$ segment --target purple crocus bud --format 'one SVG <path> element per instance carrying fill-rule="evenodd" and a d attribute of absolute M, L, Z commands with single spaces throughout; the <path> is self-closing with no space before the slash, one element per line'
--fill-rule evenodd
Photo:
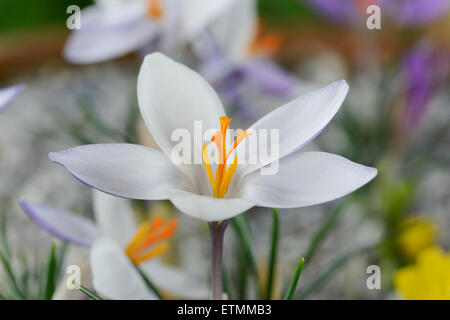
<path fill-rule="evenodd" d="M 449 66 L 448 62 L 450 57 L 449 52 L 441 49 L 428 43 L 423 43 L 414 47 L 405 55 L 402 66 L 405 83 L 405 106 L 404 121 L 407 128 L 411 128 L 417 126 L 420 120 L 423 116 L 434 93 L 444 79 L 448 76 Z"/>
<path fill-rule="evenodd" d="M 358 11 L 356 5 L 358 1 L 352 0 L 343 1 L 337 0 L 308 0 L 308 3 L 313 7 L 321 14 L 329 18 L 335 22 L 342 24 L 352 24 L 356 21 L 360 19 L 362 12 Z"/>
<path fill-rule="evenodd" d="M 349 25 L 353 25 L 358 24 L 368 17 L 365 9 L 370 5 L 377 5 L 381 8 L 382 17 L 387 17 L 391 20 L 400 25 L 411 26 L 425 24 L 441 17 L 447 13 L 450 7 L 450 1 L 448 0 L 355 0 L 308 0 L 309 4 L 322 14 L 327 17 L 338 23 Z"/>
<path fill-rule="evenodd" d="M 450 8 L 450 0 L 394 0 L 382 0 L 384 7 L 392 19 L 398 23 L 404 25 L 419 25 L 431 22 L 447 14 Z"/>

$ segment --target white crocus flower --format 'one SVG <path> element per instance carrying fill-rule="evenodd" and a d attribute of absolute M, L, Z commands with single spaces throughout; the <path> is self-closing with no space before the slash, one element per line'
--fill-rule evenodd
<path fill-rule="evenodd" d="M 21 85 L 12 86 L 4 88 L 0 88 L 0 112 L 6 108 L 15 98 L 15 97 L 23 91 L 25 87 L 22 83 Z"/>
<path fill-rule="evenodd" d="M 200 31 L 224 12 L 234 0 L 217 0 L 211 1 L 195 0 L 101 0 L 81 11 L 81 28 L 72 31 L 64 50 L 64 56 L 69 62 L 82 64 L 100 62 L 123 56 L 129 53 L 150 48 L 173 52 L 173 47 L 183 46 L 197 36 Z"/>
<path fill-rule="evenodd" d="M 87 145 L 48 154 L 51 160 L 64 166 L 71 174 L 84 183 L 107 193 L 128 198 L 153 200 L 169 198 L 179 210 L 194 217 L 208 221 L 218 221 L 230 218 L 254 206 L 285 208 L 309 206 L 333 200 L 354 191 L 375 177 L 378 170 L 357 164 L 337 155 L 321 152 L 304 152 L 298 151 L 319 134 L 337 112 L 349 88 L 345 81 L 339 81 L 319 90 L 300 97 L 280 107 L 263 117 L 249 128 L 247 132 L 257 132 L 261 129 L 279 129 L 279 151 L 276 155 L 251 165 L 247 159 L 228 158 L 226 163 L 234 162 L 227 167 L 224 163 L 210 167 L 206 151 L 212 148 L 196 141 L 192 147 L 193 159 L 204 159 L 203 164 L 174 164 L 171 157 L 172 151 L 179 148 L 179 142 L 171 139 L 173 133 L 181 128 L 195 136 L 194 121 L 201 121 L 204 131 L 217 127 L 220 118 L 221 129 L 214 134 L 215 143 L 221 146 L 221 140 L 231 119 L 227 118 L 222 105 L 214 90 L 199 74 L 159 53 L 155 53 L 145 57 L 138 79 L 138 96 L 140 111 L 151 133 L 162 152 L 142 146 L 130 144 L 103 144 Z M 250 159 L 262 150 L 271 156 L 271 146 L 253 144 L 246 156 Z M 279 159 L 279 171 L 273 175 L 262 175 L 261 170 Z M 246 138 L 246 131 L 241 131 L 238 136 L 237 145 L 241 140 Z M 219 148 L 220 156 L 229 153 L 231 148 Z M 212 170 L 218 167 L 215 176 Z"/>
<path fill-rule="evenodd" d="M 32 220 L 52 235 L 66 242 L 76 245 L 90 248 L 90 262 L 94 289 L 102 296 L 112 299 L 156 299 L 155 295 L 147 286 L 134 265 L 138 265 L 143 272 L 158 288 L 172 296 L 190 299 L 208 299 L 209 291 L 207 284 L 177 268 L 163 263 L 156 258 L 167 246 L 166 240 L 171 234 L 175 226 L 176 220 L 169 221 L 165 227 L 161 218 L 155 218 L 152 223 L 143 223 L 138 227 L 134 218 L 132 209 L 128 200 L 119 198 L 94 190 L 93 195 L 94 214 L 96 223 L 79 215 L 65 210 L 34 204 L 23 200 L 19 203 L 23 209 Z"/>

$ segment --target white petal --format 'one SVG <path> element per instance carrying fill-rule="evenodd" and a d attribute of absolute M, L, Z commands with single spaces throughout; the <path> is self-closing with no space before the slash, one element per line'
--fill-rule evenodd
<path fill-rule="evenodd" d="M 61 209 L 55 208 L 34 204 L 21 200 L 20 204 L 25 213 L 37 224 L 52 235 L 61 240 L 70 243 L 81 246 L 90 247 L 94 241 L 99 236 L 99 232 L 94 224 L 89 220 L 80 215 Z"/>
<path fill-rule="evenodd" d="M 152 300 L 156 299 L 155 295 L 148 289 L 145 283 L 120 246 L 110 238 L 101 238 L 94 242 L 91 252 L 91 265 L 92 269 L 93 285 L 95 289 L 100 295 L 110 299 L 125 300 L 138 300 L 143 299 L 148 300 Z"/>
<path fill-rule="evenodd" d="M 204 300 L 209 298 L 210 292 L 208 284 L 186 273 L 182 269 L 164 264 L 157 260 L 153 259 L 141 264 L 140 267 L 143 271 L 158 288 L 178 298 L 187 299 L 202 299 Z"/>
<path fill-rule="evenodd" d="M 227 219 L 242 213 L 255 205 L 251 201 L 240 199 L 222 199 L 204 196 L 186 192 L 184 195 L 177 196 L 170 199 L 175 206 L 181 211 L 196 218 L 207 221 L 217 221 Z"/>
<path fill-rule="evenodd" d="M 48 154 L 51 160 L 64 166 L 71 174 L 82 182 L 104 192 L 123 197 L 136 199 L 153 200 L 165 199 L 177 193 L 179 188 L 188 188 L 188 181 L 184 176 L 168 159 L 162 152 L 138 145 L 128 144 L 97 144 L 76 147 L 66 150 Z"/>
<path fill-rule="evenodd" d="M 82 11 L 82 28 L 73 31 L 70 36 L 64 49 L 64 56 L 69 62 L 80 64 L 101 62 L 122 56 L 144 47 L 150 43 L 157 33 L 158 29 L 154 22 L 146 17 L 145 3 L 142 1 L 128 1 L 130 2 L 118 5 L 113 8 L 105 8 L 101 6 L 92 6 Z"/>
<path fill-rule="evenodd" d="M 322 152 L 298 152 L 280 160 L 278 173 L 274 175 L 261 175 L 259 171 L 247 176 L 242 189 L 241 198 L 254 202 L 260 206 L 281 208 L 300 207 L 313 205 L 333 200 L 349 194 L 367 183 L 375 177 L 378 171 L 374 168 L 368 167 L 350 161 L 340 156 Z"/>
<path fill-rule="evenodd" d="M 340 80 L 331 84 L 326 87 L 299 97 L 296 99 L 278 108 L 263 117 L 248 129 L 251 130 L 267 130 L 268 141 L 270 142 L 271 133 L 271 129 L 279 130 L 279 136 L 278 153 L 273 150 L 271 143 L 254 145 L 247 155 L 255 154 L 274 155 L 266 160 L 258 158 L 258 163 L 249 165 L 243 168 L 243 172 L 236 173 L 237 177 L 247 174 L 256 170 L 303 147 L 319 134 L 334 116 L 340 107 L 348 91 L 349 87 L 345 80 Z M 245 163 L 249 163 L 248 159 Z"/>
<path fill-rule="evenodd" d="M 180 32 L 182 32 L 186 38 L 191 39 L 196 36 L 210 24 L 226 11 L 233 2 L 237 2 L 234 0 L 216 0 L 212 1 L 196 0 L 189 0 L 188 4 L 184 8 L 183 20 L 181 27 Z M 243 0 L 239 0 L 240 3 Z"/>
<path fill-rule="evenodd" d="M 175 131 L 183 130 L 190 135 L 188 143 L 192 146 L 190 162 L 201 163 L 201 155 L 202 141 L 194 139 L 194 121 L 200 121 L 202 127 L 201 131 L 204 132 L 209 129 L 220 129 L 220 117 L 225 115 L 222 105 L 214 89 L 197 73 L 183 65 L 159 53 L 154 53 L 146 56 L 141 68 L 138 79 L 138 98 L 140 110 L 146 124 L 155 140 L 168 157 L 172 158 L 171 151 L 181 141 L 170 139 Z M 181 164 L 180 169 L 194 182 L 195 178 L 204 175 L 204 167 L 200 166 Z"/>
<path fill-rule="evenodd" d="M 211 31 L 214 39 L 220 47 L 223 50 L 227 53 L 227 57 L 231 62 L 236 63 L 248 56 L 250 46 L 256 34 L 257 21 L 256 8 L 256 1 L 252 0 L 239 1 L 235 1 L 218 20 L 211 25 Z"/>
<path fill-rule="evenodd" d="M 93 189 L 93 204 L 96 222 L 99 229 L 104 236 L 110 237 L 116 241 L 120 245 L 124 248 L 132 238 L 138 227 L 135 218 L 134 220 L 133 210 L 129 200 L 109 195 L 103 192 Z"/>

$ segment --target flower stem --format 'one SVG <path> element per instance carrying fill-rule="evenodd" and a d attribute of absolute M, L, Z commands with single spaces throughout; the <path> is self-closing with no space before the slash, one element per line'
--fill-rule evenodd
<path fill-rule="evenodd" d="M 222 263 L 223 241 L 225 230 L 229 223 L 229 220 L 224 220 L 222 221 L 214 222 L 210 222 L 209 225 L 211 237 L 211 274 L 212 296 L 213 300 L 222 300 Z"/>

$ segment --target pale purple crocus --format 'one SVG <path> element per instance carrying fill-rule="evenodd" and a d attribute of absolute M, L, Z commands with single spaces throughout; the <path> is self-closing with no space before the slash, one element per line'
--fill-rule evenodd
<path fill-rule="evenodd" d="M 424 42 L 417 45 L 407 52 L 403 60 L 402 66 L 404 86 L 404 108 L 403 121 L 408 129 L 412 129 L 416 127 L 425 113 L 433 95 L 445 79 L 447 79 L 450 71 L 450 51 L 439 47 L 428 42 Z"/>
<path fill-rule="evenodd" d="M 196 0 L 97 0 L 95 4 L 84 9 L 81 14 L 81 29 L 73 30 L 64 49 L 64 56 L 67 61 L 78 64 L 98 63 L 120 57 L 133 52 L 156 50 L 167 52 L 176 52 L 181 47 L 188 43 L 207 25 L 216 19 L 234 0 L 216 0 L 212 1 Z M 152 3 L 160 6 L 160 12 L 157 16 L 151 12 L 150 7 Z"/>
<path fill-rule="evenodd" d="M 249 86 L 256 88 L 261 95 L 287 96 L 298 83 L 296 77 L 290 74 L 271 61 L 269 55 L 262 53 L 252 52 L 251 49 L 257 39 L 258 20 L 255 0 L 236 1 L 217 20 L 206 28 L 194 42 L 194 48 L 199 61 L 198 71 L 216 89 L 226 105 L 233 105 L 238 115 L 245 118 L 245 113 L 249 116 L 253 113 L 251 103 L 249 103 L 248 90 Z"/>
<path fill-rule="evenodd" d="M 20 204 L 25 213 L 37 224 L 53 236 L 63 241 L 74 245 L 88 248 L 90 252 L 90 262 L 92 277 L 92 284 L 83 283 L 84 285 L 91 286 L 102 296 L 111 299 L 147 299 L 152 300 L 158 298 L 149 289 L 126 253 L 125 248 L 138 230 L 138 226 L 134 218 L 133 210 L 128 200 L 111 196 L 93 189 L 93 210 L 95 222 L 80 215 L 67 210 L 36 204 L 21 199 Z M 176 267 L 170 266 L 155 258 L 139 264 L 139 268 L 151 279 L 157 287 L 177 297 L 189 299 L 206 299 L 209 295 L 209 289 L 206 283 Z"/>
<path fill-rule="evenodd" d="M 347 94 L 348 86 L 345 81 L 338 81 L 322 89 L 300 97 L 274 110 L 249 127 L 249 132 L 274 129 L 279 129 L 278 152 L 269 158 L 259 158 L 255 163 L 242 158 L 227 177 L 229 182 L 214 185 L 205 160 L 204 146 L 197 140 L 192 147 L 193 159 L 203 159 L 203 164 L 175 163 L 171 160 L 173 151 L 180 143 L 172 138 L 174 131 L 182 129 L 194 136 L 195 122 L 201 121 L 204 131 L 213 130 L 223 121 L 227 120 L 221 101 L 214 90 L 199 74 L 185 66 L 159 53 L 154 53 L 145 58 L 138 77 L 138 94 L 139 108 L 149 130 L 162 151 L 132 144 L 103 144 L 87 145 L 49 154 L 50 159 L 66 168 L 72 175 L 85 184 L 107 193 L 126 198 L 153 200 L 168 199 L 181 211 L 193 217 L 206 221 L 219 221 L 233 217 L 255 206 L 283 208 L 303 207 L 326 202 L 347 195 L 373 179 L 377 173 L 376 169 L 357 164 L 339 156 L 323 152 L 301 152 L 301 148 L 319 134 L 337 112 Z M 258 143 L 244 155 L 251 158 L 259 151 L 271 154 L 272 146 Z M 279 170 L 273 175 L 262 175 L 262 170 L 275 161 L 279 161 Z"/>
<path fill-rule="evenodd" d="M 364 21 L 368 15 L 366 12 L 367 7 L 372 4 L 378 5 L 381 9 L 382 19 L 387 18 L 400 25 L 409 26 L 420 25 L 431 22 L 447 14 L 450 7 L 450 1 L 448 0 L 354 0 L 308 0 L 308 3 L 312 6 L 320 13 L 336 22 L 343 24 L 352 25 L 359 24 Z"/>
<path fill-rule="evenodd" d="M 21 84 L 20 85 L 12 86 L 4 88 L 0 88 L 0 112 L 4 110 L 7 106 L 11 104 L 12 102 L 16 97 L 18 95 L 25 89 L 25 85 Z"/>

